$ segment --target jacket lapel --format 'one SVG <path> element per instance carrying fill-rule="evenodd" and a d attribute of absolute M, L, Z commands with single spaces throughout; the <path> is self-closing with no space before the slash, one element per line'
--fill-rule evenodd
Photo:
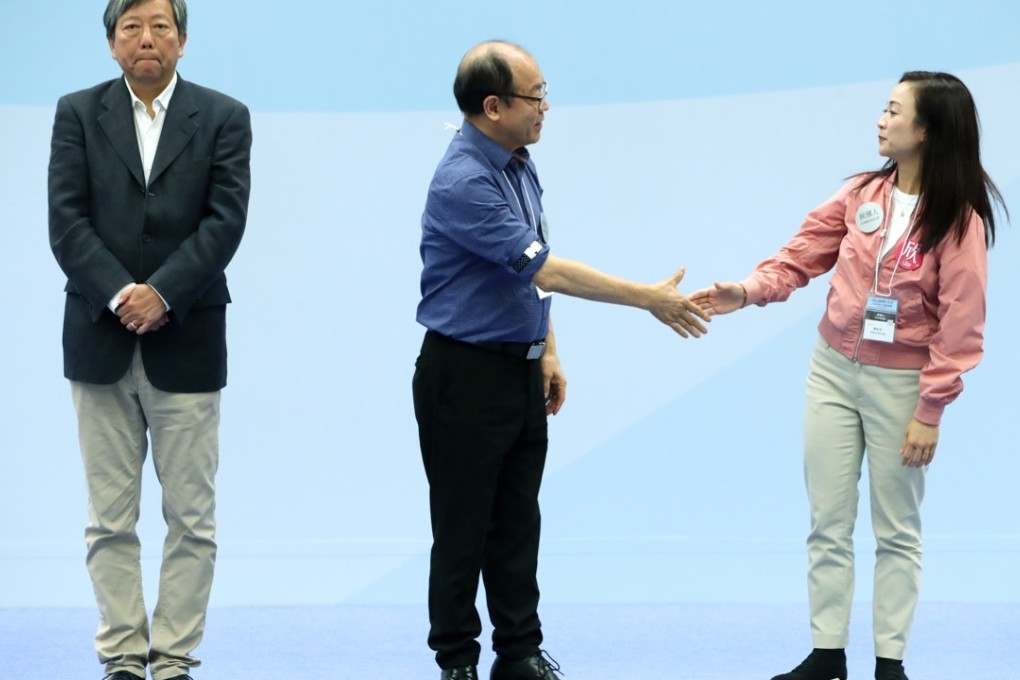
<path fill-rule="evenodd" d="M 178 77 L 178 82 L 170 101 L 149 179 L 150 186 L 158 178 L 181 153 L 196 133 L 198 126 L 192 117 L 199 111 L 195 105 L 191 86 Z"/>
<path fill-rule="evenodd" d="M 126 84 L 122 78 L 114 82 L 102 99 L 102 103 L 106 110 L 98 116 L 98 121 L 116 152 L 136 180 L 140 188 L 145 188 L 144 176 L 131 105 L 131 98 Z"/>

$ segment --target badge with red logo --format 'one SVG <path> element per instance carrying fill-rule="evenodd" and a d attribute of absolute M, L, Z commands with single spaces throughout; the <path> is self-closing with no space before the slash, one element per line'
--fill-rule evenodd
<path fill-rule="evenodd" d="M 917 241 L 909 240 L 905 240 L 900 246 L 896 256 L 899 263 L 899 268 L 909 271 L 917 270 L 922 264 L 924 255 L 920 252 L 920 246 Z"/>

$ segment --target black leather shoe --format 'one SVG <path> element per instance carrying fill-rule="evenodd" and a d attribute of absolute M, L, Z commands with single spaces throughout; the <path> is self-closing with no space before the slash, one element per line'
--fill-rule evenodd
<path fill-rule="evenodd" d="M 175 676 L 175 677 L 168 679 L 171 680 L 194 680 L 188 675 L 184 674 L 184 675 Z"/>
<path fill-rule="evenodd" d="M 847 680 L 846 656 L 844 650 L 814 649 L 804 661 L 790 672 L 774 676 L 771 680 Z"/>
<path fill-rule="evenodd" d="M 875 676 L 876 680 L 909 680 L 902 665 L 902 661 L 884 658 L 878 658 L 876 664 Z"/>
<path fill-rule="evenodd" d="M 145 680 L 145 677 L 136 675 L 127 671 L 118 671 L 106 677 L 104 680 Z"/>
<path fill-rule="evenodd" d="M 475 665 L 465 666 L 442 670 L 440 680 L 478 680 L 477 669 Z"/>
<path fill-rule="evenodd" d="M 561 667 L 542 649 L 532 655 L 522 660 L 511 662 L 497 655 L 496 659 L 491 669 L 490 680 L 556 680 Z"/>

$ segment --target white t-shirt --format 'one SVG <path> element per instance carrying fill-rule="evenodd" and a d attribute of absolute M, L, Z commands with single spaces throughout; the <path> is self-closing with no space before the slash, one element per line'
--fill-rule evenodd
<path fill-rule="evenodd" d="M 888 231 L 881 256 L 885 256 L 893 247 L 907 230 L 912 220 L 914 212 L 919 200 L 919 195 L 912 195 L 904 193 L 893 186 L 891 206 L 891 215 L 888 221 Z"/>

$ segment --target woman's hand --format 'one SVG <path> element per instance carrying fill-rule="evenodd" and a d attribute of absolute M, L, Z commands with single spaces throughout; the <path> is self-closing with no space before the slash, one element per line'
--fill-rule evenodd
<path fill-rule="evenodd" d="M 906 430 L 900 452 L 902 464 L 906 466 L 915 467 L 927 466 L 931 463 L 934 457 L 939 435 L 939 426 L 933 426 L 922 423 L 912 418 Z"/>
<path fill-rule="evenodd" d="M 688 299 L 710 315 L 729 313 L 743 307 L 746 302 L 746 292 L 742 285 L 730 282 L 724 283 L 717 282 L 713 286 L 698 290 L 689 295 Z"/>

